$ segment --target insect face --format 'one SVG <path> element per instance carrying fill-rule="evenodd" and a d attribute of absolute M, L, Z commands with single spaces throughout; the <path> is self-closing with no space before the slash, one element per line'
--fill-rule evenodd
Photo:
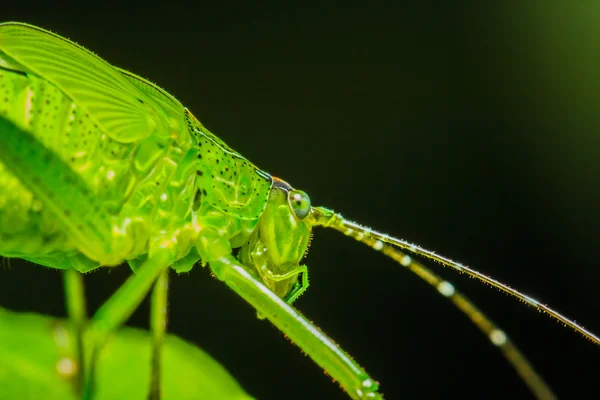
<path fill-rule="evenodd" d="M 291 303 L 306 287 L 299 283 L 298 279 L 301 273 L 305 272 L 306 267 L 299 265 L 308 247 L 312 227 L 304 218 L 310 212 L 310 199 L 304 192 L 293 189 L 290 185 L 283 181 L 275 179 L 266 207 L 260 219 L 256 230 L 247 244 L 240 251 L 240 257 L 244 264 L 254 267 L 267 287 L 279 296 Z"/>

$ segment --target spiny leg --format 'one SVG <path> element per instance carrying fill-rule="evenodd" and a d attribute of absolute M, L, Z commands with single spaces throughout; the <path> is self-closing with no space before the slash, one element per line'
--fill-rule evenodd
<path fill-rule="evenodd" d="M 159 277 L 154 285 L 151 300 L 151 314 L 150 325 L 153 336 L 152 337 L 151 379 L 150 384 L 150 391 L 148 397 L 149 400 L 161 400 L 161 388 L 160 384 L 161 376 L 161 350 L 165 335 L 167 322 L 168 283 L 168 270 L 165 270 Z"/>
<path fill-rule="evenodd" d="M 300 273 L 301 277 L 301 283 L 297 282 L 295 284 L 291 291 L 285 296 L 284 300 L 288 305 L 292 305 L 295 300 L 307 290 L 309 286 L 308 271 L 306 266 L 303 266 L 299 269 L 303 269 Z"/>
<path fill-rule="evenodd" d="M 296 310 L 276 295 L 258 280 L 243 266 L 233 256 L 229 255 L 210 262 L 210 266 L 215 275 L 249 303 L 261 314 L 267 318 L 305 352 L 343 387 L 353 399 L 383 399 L 378 392 L 378 384 L 368 376 L 366 372 L 330 339 Z"/>
<path fill-rule="evenodd" d="M 78 395 L 81 395 L 83 387 L 85 374 L 85 362 L 83 340 L 83 334 L 85 330 L 87 317 L 86 312 L 86 305 L 84 292 L 83 279 L 81 273 L 72 268 L 63 271 L 63 278 L 65 289 L 65 298 L 67 309 L 68 317 L 74 330 L 75 344 L 75 353 L 77 369 L 75 380 L 75 390 Z"/>
<path fill-rule="evenodd" d="M 111 333 L 124 323 L 138 306 L 150 290 L 152 285 L 174 260 L 174 252 L 175 240 L 162 243 L 160 248 L 156 249 L 141 266 L 135 275 L 131 276 L 96 312 L 90 321 L 88 332 L 91 336 L 91 350 L 89 367 L 87 371 L 84 389 L 84 399 L 89 400 L 93 399 L 95 369 L 99 352 Z"/>

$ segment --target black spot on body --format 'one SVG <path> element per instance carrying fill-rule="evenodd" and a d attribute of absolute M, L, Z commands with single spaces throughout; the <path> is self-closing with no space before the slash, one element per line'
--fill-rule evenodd
<path fill-rule="evenodd" d="M 201 194 L 199 189 L 195 194 L 195 195 L 192 208 L 194 210 L 192 211 L 196 211 L 200 208 L 201 202 Z"/>

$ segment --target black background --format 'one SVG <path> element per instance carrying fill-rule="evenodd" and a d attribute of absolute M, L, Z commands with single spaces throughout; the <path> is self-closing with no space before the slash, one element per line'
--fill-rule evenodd
<path fill-rule="evenodd" d="M 559 2 L 546 2 L 544 7 L 425 1 L 397 3 L 394 7 L 373 4 L 262 6 L 239 2 L 192 6 L 170 2 L 118 6 L 17 3 L 2 4 L 0 19 L 28 22 L 69 37 L 113 63 L 158 83 L 185 104 L 211 130 L 261 168 L 310 193 L 314 204 L 335 208 L 349 218 L 419 244 L 471 266 L 525 292 L 600 333 L 598 246 L 600 149 L 600 27 L 598 7 L 558 6 Z M 497 350 L 453 306 L 410 273 L 379 254 L 335 232 L 317 230 L 307 260 L 311 275 L 311 288 L 295 304 L 379 380 L 386 398 L 530 398 L 529 392 Z M 170 331 L 204 348 L 224 365 L 258 399 L 345 399 L 344 393 L 268 322 L 259 322 L 249 307 L 199 266 L 188 275 L 172 277 Z M 597 391 L 600 349 L 572 331 L 495 290 L 436 265 L 430 265 L 470 297 L 509 334 L 562 398 L 584 398 Z M 11 261 L 11 267 L 0 271 L 0 304 L 11 309 L 65 315 L 59 272 Z M 96 308 L 130 273 L 127 266 L 86 275 L 89 307 Z M 147 327 L 147 306 L 133 316 L 130 324 Z"/>

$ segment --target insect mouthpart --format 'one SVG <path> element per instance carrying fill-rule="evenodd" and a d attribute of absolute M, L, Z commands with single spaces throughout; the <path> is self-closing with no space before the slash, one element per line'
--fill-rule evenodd
<path fill-rule="evenodd" d="M 307 250 L 311 234 L 312 226 L 303 218 L 310 213 L 310 200 L 304 192 L 292 188 L 289 184 L 282 180 L 275 178 L 266 207 L 260 218 L 256 229 L 246 245 L 241 248 L 238 257 L 240 261 L 258 274 L 265 285 L 281 298 L 290 303 L 308 286 L 300 283 L 299 278 L 305 279 L 306 266 L 299 265 Z"/>

